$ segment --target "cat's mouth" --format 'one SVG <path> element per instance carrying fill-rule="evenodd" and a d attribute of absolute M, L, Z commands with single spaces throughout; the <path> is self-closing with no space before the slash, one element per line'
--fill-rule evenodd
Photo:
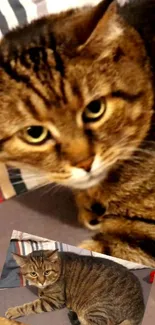
<path fill-rule="evenodd" d="M 47 284 L 43 284 L 39 283 L 38 285 L 37 283 L 37 287 L 40 289 L 45 289 L 48 285 Z"/>
<path fill-rule="evenodd" d="M 108 175 L 108 173 L 110 165 L 108 167 L 103 164 L 103 160 L 98 156 L 97 155 L 91 167 L 90 171 L 88 171 L 82 168 L 72 167 L 70 169 L 70 174 L 68 178 L 62 179 L 57 179 L 57 181 L 65 186 L 77 189 L 84 190 L 94 186 L 98 184 L 105 179 Z"/>
<path fill-rule="evenodd" d="M 38 283 L 36 284 L 35 285 L 33 281 L 29 280 L 28 282 L 30 286 L 34 286 L 40 289 L 44 289 L 48 286 L 45 282 L 45 284 Z"/>
<path fill-rule="evenodd" d="M 99 157 L 97 157 L 93 164 L 91 169 L 89 172 L 81 168 L 77 168 L 73 167 L 72 170 L 72 175 L 67 182 L 69 187 L 70 186 L 76 189 L 87 189 L 94 186 L 98 184 L 106 178 L 108 174 L 109 168 L 103 165 L 103 163 Z"/>
<path fill-rule="evenodd" d="M 107 174 L 105 171 L 104 171 L 97 175 L 92 175 L 94 174 L 90 172 L 86 174 L 86 175 L 80 178 L 80 176 L 78 179 L 74 179 L 69 181 L 69 185 L 73 188 L 78 189 L 87 189 L 94 186 L 98 184 L 106 178 Z"/>

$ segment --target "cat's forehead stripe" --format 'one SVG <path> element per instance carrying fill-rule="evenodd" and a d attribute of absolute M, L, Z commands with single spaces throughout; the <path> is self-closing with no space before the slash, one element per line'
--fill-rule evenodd
<path fill-rule="evenodd" d="M 59 71 L 62 76 L 64 75 L 64 67 L 63 62 L 57 50 L 57 46 L 55 36 L 51 29 L 52 24 L 48 24 L 48 17 L 44 17 L 23 27 L 18 27 L 14 30 L 9 32 L 3 39 L 0 44 L 0 60 L 1 64 L 18 58 L 23 56 L 25 51 L 25 54 L 29 53 L 31 57 L 31 61 L 34 57 L 39 59 L 38 50 L 41 50 L 44 55 L 45 53 L 45 48 L 50 48 L 53 52 L 56 64 L 56 70 Z M 44 60 L 47 56 L 43 55 Z"/>
<path fill-rule="evenodd" d="M 37 268 L 38 266 L 38 264 L 37 257 L 31 257 L 31 261 Z"/>

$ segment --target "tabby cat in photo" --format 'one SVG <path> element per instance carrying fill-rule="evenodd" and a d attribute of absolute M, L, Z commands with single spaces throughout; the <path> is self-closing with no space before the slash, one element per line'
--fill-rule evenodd
<path fill-rule="evenodd" d="M 44 17 L 26 26 L 18 28 L 8 33 L 0 43 L 0 161 L 19 167 L 28 166 L 44 175 L 47 183 L 55 182 L 73 189 L 79 210 L 79 219 L 81 223 L 90 229 L 98 231 L 94 238 L 81 244 L 82 247 L 155 267 L 155 138 L 154 125 L 155 37 L 155 1 L 147 0 L 129 0 L 122 6 L 115 1 L 105 0 L 93 7 L 86 7 Z"/>
<path fill-rule="evenodd" d="M 39 288 L 39 298 L 32 302 L 20 306 L 9 308 L 6 313 L 6 318 L 15 318 L 26 315 L 45 312 L 66 307 L 71 310 L 76 314 L 81 325 L 139 325 L 142 320 L 144 312 L 144 306 L 142 290 L 138 278 L 126 268 L 112 261 L 90 256 L 81 256 L 73 253 L 44 250 L 46 251 L 35 251 L 26 256 L 21 256 L 13 253 L 13 256 L 19 266 L 22 274 L 29 283 Z"/>

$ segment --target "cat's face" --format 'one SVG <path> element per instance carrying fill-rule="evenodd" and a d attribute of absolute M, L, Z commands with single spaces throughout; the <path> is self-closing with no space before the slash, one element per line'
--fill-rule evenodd
<path fill-rule="evenodd" d="M 26 256 L 21 256 L 17 254 L 13 254 L 13 256 L 17 263 L 20 267 L 21 273 L 26 280 L 28 280 L 29 284 L 37 287 L 42 289 L 56 282 L 59 278 L 61 270 L 61 261 L 58 255 L 57 250 L 53 251 L 48 251 L 44 250 L 46 251 L 40 251 L 34 252 Z M 37 257 L 36 255 L 37 252 Z"/>
<path fill-rule="evenodd" d="M 1 103 L 0 116 L 0 160 L 4 161 L 16 166 L 28 165 L 45 173 L 49 182 L 54 181 L 72 187 L 82 189 L 95 185 L 108 176 L 108 171 L 121 160 L 129 158 L 145 137 L 149 129 L 152 115 L 153 97 L 150 69 L 143 44 L 138 34 L 123 23 L 113 8 L 108 10 L 95 27 L 92 32 L 80 46 L 75 45 L 78 41 L 73 42 L 78 21 L 76 17 L 55 16 L 55 38 L 58 44 L 56 49 L 28 46 L 21 50 L 19 45 L 18 58 L 14 59 L 13 53 L 11 61 L 8 54 L 11 46 L 15 46 L 16 41 L 3 41 L 0 50 L 4 62 L 0 68 L 0 99 Z M 68 32 L 64 33 L 67 18 L 72 28 L 66 27 Z M 86 18 L 84 14 L 81 19 L 85 22 Z"/>

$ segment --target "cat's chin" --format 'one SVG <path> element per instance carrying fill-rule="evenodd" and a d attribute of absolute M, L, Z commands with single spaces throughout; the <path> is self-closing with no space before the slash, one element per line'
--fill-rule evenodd
<path fill-rule="evenodd" d="M 83 168 L 73 167 L 70 166 L 69 171 L 69 175 L 67 179 L 67 177 L 61 178 L 63 177 L 59 178 L 59 174 L 54 174 L 52 173 L 49 179 L 50 182 L 54 182 L 70 188 L 82 190 L 86 190 L 87 189 L 95 186 L 99 184 L 104 180 L 107 178 L 110 169 L 112 165 L 109 164 L 108 167 L 104 164 L 103 165 L 103 160 L 100 156 L 96 156 L 89 172 Z"/>
<path fill-rule="evenodd" d="M 91 180 L 90 178 L 90 180 L 83 182 L 81 181 L 80 183 L 80 181 L 76 183 L 71 184 L 71 187 L 75 189 L 83 190 L 93 187 L 97 185 L 101 182 L 102 179 L 93 179 Z"/>
<path fill-rule="evenodd" d="M 96 158 L 95 164 L 92 167 L 90 171 L 90 172 L 85 171 L 84 169 L 80 168 L 73 167 L 71 171 L 71 177 L 66 180 L 65 181 L 63 184 L 71 188 L 82 190 L 84 190 L 93 187 L 97 185 L 107 177 L 109 169 L 104 167 L 101 167 Z"/>
<path fill-rule="evenodd" d="M 45 289 L 48 285 L 47 284 L 45 285 L 37 284 L 36 287 L 38 287 L 40 289 Z"/>
<path fill-rule="evenodd" d="M 107 175 L 108 174 L 103 172 L 99 175 L 95 176 L 90 173 L 90 174 L 88 173 L 84 178 L 74 179 L 69 181 L 68 186 L 70 186 L 72 188 L 76 189 L 83 190 L 93 187 L 97 185 L 106 178 Z"/>

